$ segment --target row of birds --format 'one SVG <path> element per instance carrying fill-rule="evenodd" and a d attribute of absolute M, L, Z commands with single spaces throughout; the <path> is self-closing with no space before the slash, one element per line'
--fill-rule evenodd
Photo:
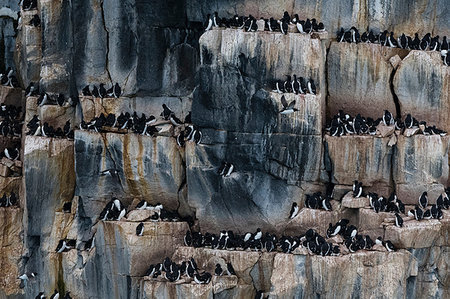
<path fill-rule="evenodd" d="M 66 122 L 63 128 L 59 127 L 55 129 L 54 127 L 50 125 L 46 122 L 42 125 L 40 120 L 37 115 L 34 115 L 32 119 L 26 125 L 29 130 L 26 133 L 26 135 L 36 136 L 40 136 L 54 138 L 63 138 L 74 139 L 74 131 L 71 127 L 70 120 L 66 121 Z"/>
<path fill-rule="evenodd" d="M 334 115 L 329 125 L 327 126 L 326 131 L 330 133 L 331 136 L 336 136 L 338 137 L 346 135 L 365 135 L 363 134 L 375 135 L 377 131 L 377 126 L 381 123 L 387 126 L 394 126 L 396 130 L 403 132 L 406 129 L 420 129 L 420 132 L 425 135 L 437 135 L 444 136 L 448 133 L 440 129 L 434 125 L 429 127 L 425 121 L 417 121 L 411 114 L 407 114 L 404 121 L 400 118 L 394 118 L 393 114 L 387 110 L 385 110 L 382 117 L 375 120 L 369 117 L 365 118 L 358 114 L 355 118 L 341 110 L 339 110 L 338 114 Z"/>
<path fill-rule="evenodd" d="M 289 30 L 289 25 L 295 25 L 299 33 L 304 34 L 308 34 L 314 32 L 321 32 L 325 31 L 325 25 L 321 22 L 318 23 L 315 18 L 312 19 L 300 20 L 298 14 L 293 14 L 292 18 L 286 10 L 281 19 L 275 19 L 272 17 L 268 19 L 261 18 L 264 22 L 264 28 L 259 28 L 258 25 L 257 19 L 251 15 L 247 16 L 240 16 L 236 15 L 231 18 L 220 18 L 217 12 L 212 15 L 208 13 L 205 25 L 205 31 L 220 27 L 229 28 L 234 28 L 243 29 L 248 32 L 265 31 L 276 32 L 280 32 L 283 34 L 287 34 Z"/>
<path fill-rule="evenodd" d="M 105 88 L 105 84 L 104 83 L 100 83 L 98 89 L 96 85 L 93 86 L 92 91 L 90 85 L 86 85 L 82 90 L 82 95 L 85 96 L 92 96 L 96 98 L 104 98 L 111 97 L 118 98 L 122 95 L 122 90 L 119 84 L 117 82 L 108 89 Z"/>
<path fill-rule="evenodd" d="M 280 80 L 275 82 L 275 88 L 273 91 L 281 94 L 282 93 L 308 94 L 307 93 L 315 95 L 316 93 L 316 87 L 313 79 L 308 80 L 302 77 L 297 78 L 297 75 L 294 74 L 292 79 L 290 75 L 286 75 L 286 80 L 284 81 Z"/>
<path fill-rule="evenodd" d="M 12 105 L 5 105 L 3 103 L 0 107 L 0 135 L 4 137 L 20 137 L 22 129 L 22 120 L 21 122 L 22 111 L 21 107 L 17 107 Z"/>
<path fill-rule="evenodd" d="M 43 92 L 42 92 L 38 98 L 37 101 L 37 105 L 40 107 L 47 105 L 58 105 L 62 107 L 75 107 L 78 105 L 79 101 L 78 97 L 73 97 L 71 96 L 68 98 L 65 97 L 64 94 L 60 93 L 58 95 L 54 95 Z M 31 96 L 35 94 L 31 87 L 29 85 L 30 90 L 27 94 L 26 90 L 26 94 Z"/>
<path fill-rule="evenodd" d="M 184 238 L 184 244 L 195 248 L 206 247 L 219 250 L 250 250 L 271 252 L 279 250 L 284 253 L 290 253 L 301 246 L 308 249 L 310 253 L 324 256 L 337 255 L 341 254 L 339 246 L 328 242 L 318 233 L 312 229 L 307 230 L 306 233 L 299 236 L 281 236 L 280 238 L 267 232 L 264 235 L 259 227 L 255 233 L 249 232 L 243 235 L 236 235 L 231 231 L 221 231 L 219 235 L 213 234 L 187 231 Z M 327 232 L 326 238 L 331 238 L 339 234 L 343 237 L 344 243 L 350 252 L 354 252 L 360 249 L 372 249 L 375 243 L 371 240 L 370 236 L 357 235 L 357 229 L 354 225 L 349 225 L 349 220 L 342 219 L 334 225 L 330 223 Z M 389 252 L 395 249 L 391 241 L 383 241 L 380 236 L 376 242 L 382 244 Z"/>
<path fill-rule="evenodd" d="M 0 207 L 9 207 L 14 206 L 18 203 L 18 199 L 15 193 L 13 192 L 11 192 L 8 196 L 5 192 L 0 198 Z"/>
<path fill-rule="evenodd" d="M 210 283 L 212 276 L 209 272 L 204 271 L 200 271 L 196 262 L 192 256 L 189 261 L 184 261 L 180 264 L 175 263 L 167 256 L 162 263 L 154 264 L 150 265 L 145 275 L 155 279 L 161 276 L 170 282 L 175 282 L 184 276 L 185 278 L 192 279 L 195 283 L 200 284 L 206 284 Z M 236 274 L 231 263 L 227 263 L 227 271 L 228 275 L 236 275 Z M 215 272 L 216 275 L 220 276 L 225 273 L 221 268 L 221 264 L 217 264 Z"/>
<path fill-rule="evenodd" d="M 72 298 L 69 291 L 66 292 L 64 297 L 61 297 L 58 291 L 55 289 L 53 294 L 50 297 L 50 299 L 60 299 L 58 298 L 65 299 L 72 299 Z M 48 297 L 46 297 L 44 292 L 39 292 L 39 294 L 34 298 L 37 299 L 45 299 Z"/>
<path fill-rule="evenodd" d="M 445 35 L 441 42 L 439 35 L 432 37 L 430 33 L 425 34 L 421 39 L 416 32 L 414 38 L 405 35 L 404 33 L 396 38 L 394 36 L 394 32 L 390 32 L 386 30 L 377 34 L 374 34 L 373 30 L 360 34 L 358 29 L 352 26 L 349 30 L 345 31 L 342 27 L 337 34 L 337 42 L 360 43 L 374 43 L 393 48 L 399 48 L 411 50 L 421 50 L 440 51 L 444 64 L 448 66 L 450 65 L 450 54 L 448 56 L 449 44 Z"/>

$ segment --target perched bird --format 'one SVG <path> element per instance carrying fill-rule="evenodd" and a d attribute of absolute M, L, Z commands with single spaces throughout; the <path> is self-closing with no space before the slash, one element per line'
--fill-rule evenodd
<path fill-rule="evenodd" d="M 289 219 L 292 219 L 296 217 L 299 211 L 299 208 L 296 202 L 295 201 L 292 205 L 290 213 Z"/>
<path fill-rule="evenodd" d="M 136 228 L 136 235 L 138 236 L 142 236 L 144 232 L 144 223 L 141 222 Z"/>

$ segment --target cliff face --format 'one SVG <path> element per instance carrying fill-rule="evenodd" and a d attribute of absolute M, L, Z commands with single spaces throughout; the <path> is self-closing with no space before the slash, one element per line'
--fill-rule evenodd
<path fill-rule="evenodd" d="M 39 0 L 37 10 L 21 11 L 22 23 L 17 29 L 15 46 L 9 30 L 13 19 L 3 17 L 4 62 L 9 67 L 14 47 L 15 67 L 23 87 L 34 81 L 46 92 L 76 95 L 86 84 L 119 83 L 124 91 L 120 98 L 97 98 L 81 95 L 78 107 L 37 106 L 37 97 L 26 97 L 23 90 L 0 86 L 0 103 L 21 106 L 25 125 L 35 116 L 55 127 L 63 127 L 68 119 L 73 127 L 103 114 L 140 113 L 157 116 L 159 132 L 153 137 L 115 129 L 105 133 L 76 129 L 73 140 L 37 136 L 1 137 L 0 151 L 13 145 L 21 149 L 19 161 L 0 160 L 0 195 L 16 192 L 20 201 L 15 207 L 0 207 L 0 298 L 33 298 L 43 290 L 48 298 L 55 288 L 62 294 L 69 290 L 73 298 L 253 298 L 260 289 L 272 298 L 350 297 L 443 298 L 450 297 L 450 277 L 448 273 L 450 212 L 443 210 L 443 219 L 417 221 L 403 214 L 404 228 L 394 226 L 394 213 L 374 212 L 366 198 L 355 199 L 347 193 L 355 179 L 363 183 L 365 193 L 371 191 L 387 196 L 394 191 L 410 211 L 425 190 L 432 204 L 449 184 L 449 136 L 404 135 L 382 126 L 377 135 L 331 137 L 325 130 L 327 121 L 341 109 L 353 115 L 380 118 L 385 109 L 403 118 L 408 114 L 450 132 L 450 68 L 443 65 L 438 52 L 393 49 L 375 44 L 336 43 L 334 33 L 341 27 L 385 29 L 412 34 L 416 32 L 450 35 L 449 14 L 445 1 L 386 1 L 382 2 L 292 1 L 104 1 L 94 0 L 72 1 Z M 351 254 L 338 238 L 329 240 L 340 245 L 341 256 L 316 256 L 302 246 L 293 253 L 219 250 L 183 246 L 183 237 L 187 229 L 216 233 L 228 229 L 240 234 L 258 229 L 280 235 L 301 235 L 312 227 L 324 236 L 328 225 L 346 217 L 363 234 L 391 240 L 397 250 L 389 253 L 381 246 Z M 207 13 L 219 12 L 220 16 L 252 14 L 256 17 L 280 17 L 284 10 L 324 22 L 328 32 L 307 35 L 273 32 L 246 32 L 236 29 L 217 29 L 203 33 L 202 24 Z M 144 276 L 150 264 L 160 263 L 167 256 L 179 263 L 194 257 L 200 268 L 214 273 L 215 264 L 233 263 L 237 276 L 214 276 L 210 284 L 198 285 L 185 280 L 173 283 Z M 295 74 L 315 81 L 317 94 L 284 94 L 288 103 L 295 100 L 296 113 L 281 115 L 281 95 L 273 91 L 275 81 Z M 160 118 L 162 104 L 167 104 L 182 121 L 192 110 L 192 124 L 203 133 L 201 143 L 188 142 L 181 148 L 175 140 L 181 129 Z M 324 193 L 329 182 L 336 185 L 332 211 L 305 208 L 305 195 L 320 191 Z M 151 212 L 133 209 L 141 199 L 153 205 L 160 203 L 183 218 L 178 221 L 150 222 Z M 128 210 L 121 221 L 100 221 L 99 215 L 112 197 L 118 197 Z M 54 252 L 61 239 L 77 240 L 75 248 L 63 253 Z M 236 169 L 228 178 L 217 175 L 221 163 L 232 162 Z M 21 283 L 17 276 L 26 272 L 37 272 L 39 277 Z M 288 218 L 293 201 L 300 206 L 299 216 Z M 40 28 L 28 24 L 35 13 L 42 19 Z M 144 222 L 144 236 L 135 235 L 138 223 Z M 18 12 L 18 6 L 0 0 L 0 4 Z M 93 249 L 84 247 L 94 237 Z M 115 175 L 105 175 L 103 171 L 114 169 Z M 71 209 L 63 209 L 70 201 Z"/>

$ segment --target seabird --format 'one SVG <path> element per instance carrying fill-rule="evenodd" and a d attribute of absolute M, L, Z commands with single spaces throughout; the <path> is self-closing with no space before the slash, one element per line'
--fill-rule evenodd
<path fill-rule="evenodd" d="M 299 110 L 294 107 L 296 102 L 295 100 L 291 101 L 292 102 L 288 104 L 284 95 L 281 98 L 281 102 L 283 106 L 283 109 L 281 110 L 280 111 L 281 114 L 290 114 L 296 111 L 298 111 Z"/>
<path fill-rule="evenodd" d="M 395 248 L 391 241 L 387 240 L 388 241 L 384 242 L 384 247 L 389 251 L 387 252 L 391 252 L 395 250 Z"/>
<path fill-rule="evenodd" d="M 292 219 L 296 217 L 299 211 L 299 208 L 296 202 L 295 201 L 292 205 L 290 213 L 289 219 Z"/>
<path fill-rule="evenodd" d="M 51 295 L 50 299 L 59 299 L 60 296 L 58 291 L 55 289 L 54 293 Z"/>
<path fill-rule="evenodd" d="M 235 271 L 231 263 L 229 261 L 227 264 L 227 274 L 230 275 L 236 275 Z"/>
<path fill-rule="evenodd" d="M 395 225 L 398 227 L 403 227 L 403 220 L 401 216 L 397 213 L 395 213 Z"/>
<path fill-rule="evenodd" d="M 142 236 L 144 232 L 144 223 L 141 222 L 136 228 L 136 235 L 138 236 Z"/>
<path fill-rule="evenodd" d="M 210 30 L 211 29 L 212 29 L 213 24 L 213 20 L 211 19 L 211 15 L 209 14 L 207 14 L 207 21 L 208 19 L 207 24 L 205 30 L 206 31 Z"/>
<path fill-rule="evenodd" d="M 428 202 L 427 192 L 425 192 L 427 191 L 423 192 L 419 199 L 419 206 L 423 209 L 427 208 Z"/>
<path fill-rule="evenodd" d="M 44 294 L 44 292 L 39 292 L 39 294 L 34 298 L 37 299 L 45 299 L 46 298 Z"/>
<path fill-rule="evenodd" d="M 220 264 L 216 264 L 215 270 L 215 274 L 216 276 L 220 276 L 224 273 L 223 272 L 222 268 Z"/>

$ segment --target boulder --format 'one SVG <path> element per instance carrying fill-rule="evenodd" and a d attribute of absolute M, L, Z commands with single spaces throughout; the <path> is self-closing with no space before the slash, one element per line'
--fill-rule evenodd
<path fill-rule="evenodd" d="M 422 135 L 415 135 L 411 137 L 399 136 L 393 160 L 393 179 L 396 185 L 397 194 L 404 204 L 416 204 L 420 195 L 425 191 L 428 191 L 428 195 L 430 199 L 437 198 L 444 190 L 449 178 L 449 166 L 448 162 L 449 136 L 443 137 L 436 135 L 428 136 Z"/>
<path fill-rule="evenodd" d="M 337 114 L 339 110 L 343 110 L 353 116 L 360 114 L 364 117 L 370 117 L 376 119 L 382 116 L 384 110 L 388 110 L 395 114 L 396 110 L 394 98 L 391 92 L 390 85 L 391 75 L 394 69 L 389 60 L 393 56 L 398 55 L 404 58 L 409 51 L 403 49 L 386 47 L 377 44 L 353 43 L 343 43 L 333 42 L 330 47 L 329 53 L 327 57 L 328 83 L 328 89 L 329 95 L 327 108 L 330 116 Z"/>
<path fill-rule="evenodd" d="M 450 69 L 444 65 L 441 59 L 439 51 L 430 52 L 417 50 L 409 53 L 400 64 L 395 74 L 393 81 L 394 90 L 399 100 L 401 112 L 403 119 L 409 112 L 420 121 L 426 121 L 428 125 L 435 125 L 439 128 L 448 131 L 450 130 L 450 117 L 448 113 L 441 113 L 450 110 Z M 427 89 L 422 87 L 427 85 Z"/>
<path fill-rule="evenodd" d="M 79 125 L 79 121 L 77 121 L 75 116 L 76 108 L 71 106 L 67 106 L 62 107 L 58 105 L 43 105 L 45 106 L 38 107 L 37 111 L 39 119 L 41 120 L 41 124 L 44 124 L 46 121 L 51 127 L 52 125 L 55 129 L 59 128 L 63 129 L 67 121 L 70 121 L 71 129 L 78 125 Z"/>
<path fill-rule="evenodd" d="M 353 196 L 352 192 L 348 192 L 343 198 L 341 202 L 342 206 L 348 208 L 356 209 L 363 208 L 369 206 L 369 200 L 368 198 L 364 196 L 356 198 L 354 197 Z"/>

